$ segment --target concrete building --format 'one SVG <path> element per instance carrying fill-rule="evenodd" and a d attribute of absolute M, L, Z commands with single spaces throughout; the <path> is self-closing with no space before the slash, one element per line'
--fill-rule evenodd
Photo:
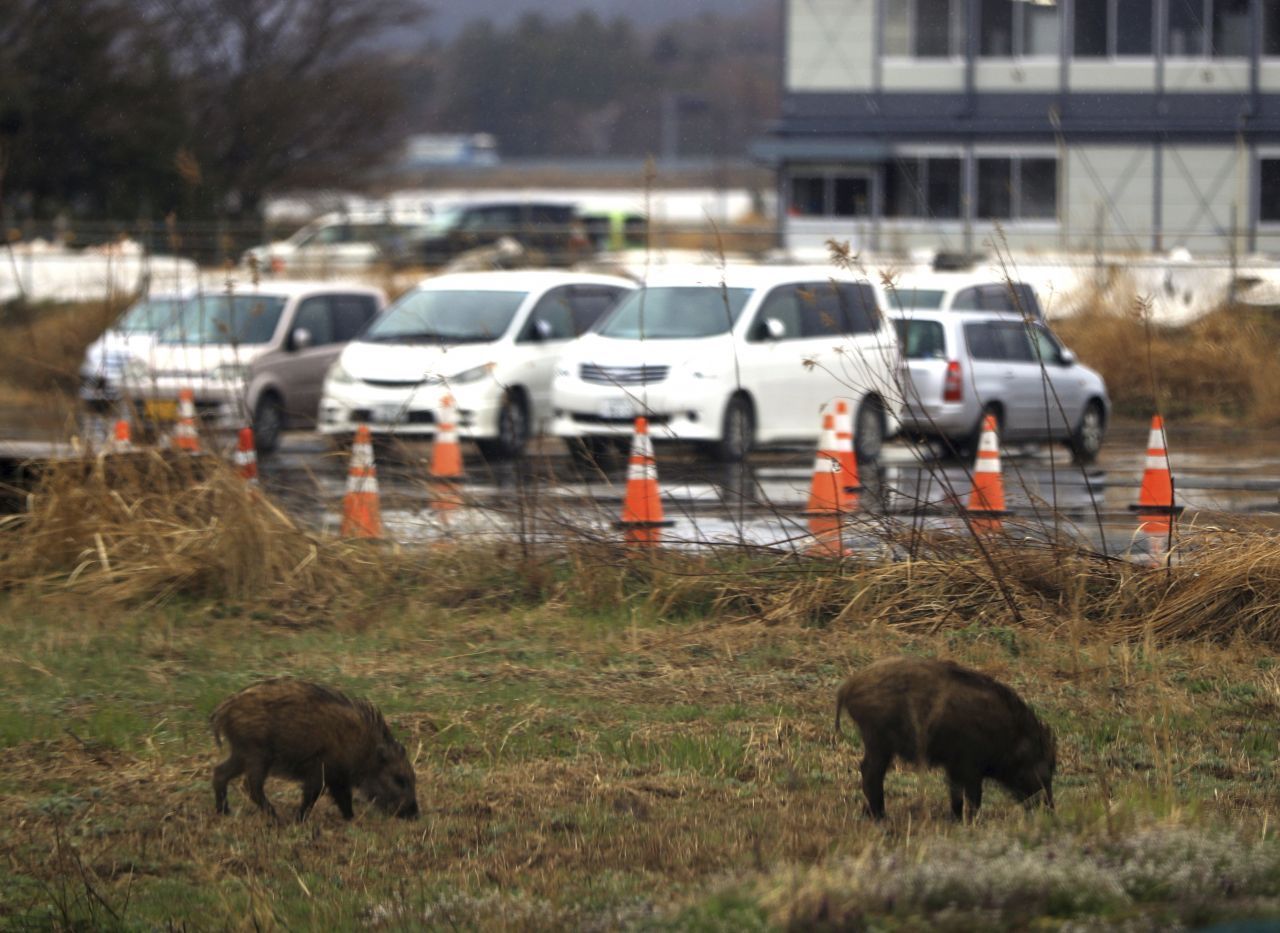
<path fill-rule="evenodd" d="M 817 248 L 827 238 L 850 239 L 857 248 L 896 253 L 918 248 L 981 251 L 1000 230 L 1011 248 L 1124 251 L 1188 249 L 1195 255 L 1280 251 L 1280 0 L 784 0 L 783 114 L 769 138 L 761 141 L 755 154 L 778 168 L 781 235 L 792 249 Z"/>

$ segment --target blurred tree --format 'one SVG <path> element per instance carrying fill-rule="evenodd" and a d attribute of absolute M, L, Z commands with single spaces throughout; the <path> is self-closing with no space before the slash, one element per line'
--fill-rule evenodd
<path fill-rule="evenodd" d="M 369 168 L 393 160 L 408 130 L 393 46 L 400 30 L 415 27 L 429 14 L 422 0 L 136 0 L 157 36 L 172 53 L 172 67 L 184 118 L 183 146 L 198 169 L 199 202 L 205 209 L 234 216 L 256 216 L 265 192 L 288 187 L 353 186 Z"/>
<path fill-rule="evenodd" d="M 0 190 L 10 218 L 53 216 L 63 212 L 132 218 L 148 211 L 159 191 L 177 181 L 171 163 L 181 132 L 179 105 L 163 48 L 150 42 L 144 23 L 126 0 L 0 0 Z"/>

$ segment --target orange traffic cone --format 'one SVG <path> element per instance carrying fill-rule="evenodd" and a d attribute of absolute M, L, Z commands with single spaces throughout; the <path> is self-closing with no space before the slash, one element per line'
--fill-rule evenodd
<path fill-rule="evenodd" d="M 200 443 L 196 427 L 196 417 L 193 390 L 186 388 L 179 391 L 178 419 L 173 436 L 173 448 L 191 453 L 198 453 L 200 449 Z"/>
<path fill-rule="evenodd" d="M 652 443 L 648 433 L 647 417 L 636 417 L 635 430 L 628 470 L 627 488 L 620 521 L 616 525 L 625 531 L 625 543 L 633 545 L 656 546 L 660 541 L 660 528 L 672 526 L 675 522 L 664 520 L 657 477 L 657 470 Z"/>
<path fill-rule="evenodd" d="M 346 492 L 343 504 L 343 519 L 341 532 L 344 536 L 355 537 L 380 538 L 382 534 L 378 489 L 371 437 L 367 426 L 359 425 L 352 448 Z"/>
<path fill-rule="evenodd" d="M 836 451 L 841 464 L 844 484 L 843 490 L 848 504 L 848 510 L 853 510 L 857 508 L 862 487 L 860 483 L 852 429 L 852 422 L 847 401 L 843 399 L 836 399 L 836 432 L 837 444 Z"/>
<path fill-rule="evenodd" d="M 823 415 L 823 425 L 817 449 L 806 514 L 821 513 L 827 514 L 848 511 L 852 494 L 848 489 L 844 468 L 838 448 L 839 443 L 835 423 L 835 415 L 828 413 Z"/>
<path fill-rule="evenodd" d="M 1001 468 L 996 419 L 994 415 L 986 415 L 984 420 L 973 472 L 973 486 L 966 510 L 973 528 L 980 532 L 998 531 L 1002 526 L 1001 519 L 1011 513 L 1006 511 Z"/>
<path fill-rule="evenodd" d="M 113 453 L 125 453 L 133 450 L 130 425 L 126 419 L 118 419 L 114 425 L 114 432 L 109 451 Z"/>
<path fill-rule="evenodd" d="M 246 427 L 239 431 L 237 448 L 232 459 L 238 475 L 248 483 L 254 485 L 258 485 L 258 469 L 255 444 L 252 428 Z"/>
<path fill-rule="evenodd" d="M 1147 449 L 1144 473 L 1138 503 L 1129 507 L 1138 513 L 1139 523 L 1138 532 L 1147 537 L 1155 564 L 1162 562 L 1167 540 L 1177 517 L 1183 511 L 1183 507 L 1174 504 L 1173 486 L 1167 451 L 1167 444 L 1162 417 L 1156 414 L 1152 420 Z"/>
<path fill-rule="evenodd" d="M 437 511 L 450 511 L 458 508 L 462 504 L 457 489 L 464 472 L 457 430 L 455 401 L 451 395 L 447 394 L 441 398 L 437 416 L 437 429 L 432 451 L 429 488 L 431 493 L 430 506 Z"/>

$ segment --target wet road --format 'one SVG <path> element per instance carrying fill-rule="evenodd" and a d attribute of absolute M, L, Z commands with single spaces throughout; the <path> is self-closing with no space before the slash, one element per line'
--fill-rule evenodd
<path fill-rule="evenodd" d="M 486 463 L 471 444 L 462 444 L 467 476 L 458 493 L 464 507 L 444 512 L 429 507 L 428 444 L 399 444 L 379 451 L 378 465 L 384 519 L 394 537 L 411 540 L 449 534 L 519 534 L 525 536 L 612 535 L 625 490 L 625 461 L 621 456 L 589 467 L 575 462 L 557 440 L 543 440 L 519 463 Z M 675 525 L 663 533 L 666 541 L 804 547 L 810 540 L 804 515 L 814 457 L 812 449 L 767 451 L 753 455 L 749 463 L 729 466 L 705 462 L 687 447 L 658 444 L 657 459 L 664 509 Z M 1029 538 L 1073 534 L 1088 545 L 1116 554 L 1131 549 L 1137 522 L 1129 506 L 1136 503 L 1144 467 L 1147 424 L 1114 425 L 1098 462 L 1084 469 L 1072 465 L 1065 448 L 1035 445 L 1004 450 L 1002 460 L 1007 507 L 1015 514 L 1005 524 Z M 1214 427 L 1168 427 L 1168 440 L 1176 500 L 1188 509 L 1182 521 L 1280 523 L 1280 440 L 1267 432 Z M 879 466 L 860 470 L 864 489 L 851 535 L 882 543 L 886 530 L 961 527 L 957 512 L 973 485 L 967 465 L 939 459 L 929 449 L 896 441 L 888 445 Z M 279 452 L 260 462 L 261 481 L 294 513 L 320 528 L 337 528 L 345 485 L 346 458 L 316 434 L 288 433 Z M 84 439 L 105 438 L 106 422 L 81 424 Z"/>

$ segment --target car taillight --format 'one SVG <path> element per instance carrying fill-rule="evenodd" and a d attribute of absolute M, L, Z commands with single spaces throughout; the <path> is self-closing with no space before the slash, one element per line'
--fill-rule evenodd
<path fill-rule="evenodd" d="M 953 360 L 948 363 L 944 381 L 943 402 L 958 402 L 962 400 L 962 390 L 961 369 L 959 361 Z"/>

